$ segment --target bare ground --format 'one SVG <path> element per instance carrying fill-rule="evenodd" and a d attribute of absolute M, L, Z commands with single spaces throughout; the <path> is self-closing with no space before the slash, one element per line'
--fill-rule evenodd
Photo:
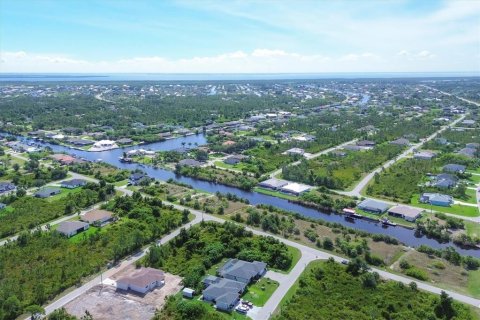
<path fill-rule="evenodd" d="M 143 296 L 129 292 L 117 291 L 115 286 L 111 285 L 112 281 L 133 271 L 136 267 L 132 266 L 123 270 L 104 282 L 109 284 L 98 285 L 89 290 L 65 306 L 66 310 L 71 314 L 80 317 L 85 314 L 86 309 L 92 315 L 94 319 L 113 319 L 136 320 L 148 320 L 153 317 L 156 309 L 161 309 L 165 302 L 165 298 L 170 295 L 175 294 L 182 288 L 181 284 L 181 278 L 165 272 L 165 286 L 157 288 Z"/>

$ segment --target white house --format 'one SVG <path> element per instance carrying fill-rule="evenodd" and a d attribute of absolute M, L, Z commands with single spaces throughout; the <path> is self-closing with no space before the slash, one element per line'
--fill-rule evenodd
<path fill-rule="evenodd" d="M 104 151 L 118 148 L 118 146 L 115 141 L 109 140 L 102 140 L 95 142 L 91 148 L 90 147 L 90 151 Z"/>

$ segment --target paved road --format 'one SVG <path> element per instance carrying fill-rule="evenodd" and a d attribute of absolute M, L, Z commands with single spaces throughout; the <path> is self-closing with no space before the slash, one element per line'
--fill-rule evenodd
<path fill-rule="evenodd" d="M 301 250 L 302 257 L 289 274 L 283 277 L 279 287 L 272 296 L 256 315 L 255 320 L 267 320 L 278 306 L 281 300 L 302 273 L 308 263 L 317 259 L 327 259 L 331 257 L 339 262 L 345 259 L 304 245 L 262 231 L 246 227 L 246 229 L 252 231 L 253 234 L 265 236 L 271 236 L 286 244 Z M 148 248 L 147 248 L 126 259 L 118 265 L 108 270 L 101 275 L 86 283 L 82 286 L 61 297 L 45 307 L 46 314 L 48 314 L 61 307 L 79 296 L 94 286 L 101 283 L 102 278 L 108 278 L 140 259 L 148 253 Z M 187 209 L 196 217 L 184 227 L 187 229 L 203 220 L 222 223 L 226 220 L 208 214 L 201 211 L 164 201 L 165 204 L 172 205 L 177 209 L 182 210 Z M 480 306 L 480 300 L 450 291 L 444 290 L 456 300 L 478 307 Z M 372 269 L 379 273 L 383 278 L 408 283 L 412 282 L 412 279 L 397 275 L 382 270 Z M 420 282 L 414 281 L 423 290 L 435 293 L 440 293 L 442 289 Z M 180 228 L 165 236 L 155 243 L 159 244 L 164 244 L 179 234 Z"/>
<path fill-rule="evenodd" d="M 313 159 L 321 155 L 323 155 L 338 149 L 340 149 L 344 147 L 349 144 L 355 143 L 358 139 L 354 139 L 349 141 L 333 147 L 324 150 L 314 154 L 309 155 L 305 157 L 308 160 Z M 270 173 L 270 177 L 274 178 L 282 172 L 281 168 Z M 294 166 L 300 164 L 303 159 L 302 160 L 296 161 L 288 165 L 290 166 Z"/>
<path fill-rule="evenodd" d="M 465 98 L 454 95 L 457 99 L 459 99 L 465 102 L 476 105 L 476 106 L 480 106 L 480 103 L 478 102 L 473 101 Z M 452 96 L 452 94 L 444 91 L 439 90 L 435 88 L 425 85 L 420 85 L 422 86 L 429 89 L 436 91 L 449 96 Z"/>
<path fill-rule="evenodd" d="M 434 133 L 425 139 L 418 143 L 413 145 L 401 154 L 395 158 L 386 162 L 380 167 L 371 172 L 366 176 L 357 184 L 353 190 L 349 191 L 335 191 L 344 195 L 361 197 L 361 192 L 367 185 L 376 173 L 380 173 L 384 169 L 389 167 L 398 161 L 405 158 L 415 150 L 420 148 L 427 142 L 433 139 L 439 134 L 444 131 L 448 128 L 455 126 L 456 124 L 464 119 L 466 115 L 462 115 L 462 116 L 448 125 L 444 126 Z"/>

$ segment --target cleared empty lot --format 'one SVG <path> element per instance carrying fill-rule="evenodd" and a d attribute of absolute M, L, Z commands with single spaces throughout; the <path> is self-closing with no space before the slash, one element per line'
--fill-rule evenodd
<path fill-rule="evenodd" d="M 148 320 L 152 318 L 156 309 L 162 308 L 166 296 L 177 293 L 181 288 L 181 278 L 167 273 L 165 273 L 165 286 L 157 288 L 143 296 L 131 292 L 117 291 L 115 286 L 110 285 L 114 280 L 133 271 L 133 266 L 115 275 L 112 279 L 108 279 L 104 281 L 104 285 L 97 285 L 69 303 L 65 307 L 70 314 L 80 317 L 87 311 L 92 315 L 94 319 L 114 319 L 137 320 Z"/>

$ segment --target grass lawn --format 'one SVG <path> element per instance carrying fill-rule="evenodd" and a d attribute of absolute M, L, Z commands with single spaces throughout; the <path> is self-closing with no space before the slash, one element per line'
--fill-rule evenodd
<path fill-rule="evenodd" d="M 414 227 L 415 223 L 410 222 L 398 217 L 391 216 L 387 213 L 381 214 L 375 214 L 367 212 L 356 207 L 355 211 L 363 216 L 375 219 L 387 218 L 391 221 L 397 223 L 398 225 L 402 225 L 408 227 Z"/>
<path fill-rule="evenodd" d="M 77 234 L 68 239 L 70 240 L 69 241 L 73 243 L 78 243 L 89 236 L 95 233 L 100 228 L 91 226 L 87 230 Z"/>
<path fill-rule="evenodd" d="M 124 179 L 126 180 L 122 180 L 114 183 L 114 186 L 118 186 L 116 187 L 127 185 L 128 183 L 128 179 Z"/>
<path fill-rule="evenodd" d="M 468 291 L 471 295 L 475 297 L 479 297 L 480 295 L 480 270 L 475 270 L 477 271 L 471 271 L 469 272 L 468 283 Z"/>
<path fill-rule="evenodd" d="M 467 198 L 466 199 L 462 199 L 454 198 L 454 199 L 462 202 L 475 204 L 477 203 L 476 196 L 476 190 L 470 189 L 467 188 L 465 192 L 467 196 Z"/>
<path fill-rule="evenodd" d="M 419 195 L 412 197 L 411 203 L 412 205 L 426 209 L 427 212 L 431 209 L 438 212 L 449 213 L 462 216 L 471 217 L 476 217 L 480 215 L 479 212 L 478 207 L 460 205 L 458 204 L 454 204 L 449 207 L 436 206 L 432 206 L 429 204 L 419 203 Z"/>
<path fill-rule="evenodd" d="M 276 191 L 259 187 L 255 187 L 254 186 L 253 191 L 264 194 L 272 196 L 277 197 L 288 200 L 293 200 L 298 198 L 295 196 L 286 194 L 279 191 Z"/>
<path fill-rule="evenodd" d="M 48 201 L 53 201 L 61 199 L 65 197 L 69 194 L 81 192 L 80 191 L 83 189 L 79 187 L 80 188 L 71 189 L 63 188 L 59 189 L 62 191 L 59 194 L 52 196 L 46 199 Z"/>
<path fill-rule="evenodd" d="M 248 287 L 245 294 L 242 297 L 242 299 L 252 302 L 256 306 L 264 306 L 273 293 L 278 287 L 279 283 L 268 278 L 261 278 L 261 279 L 249 286 Z"/>
<path fill-rule="evenodd" d="M 4 207 L 6 208 L 0 209 L 0 216 L 10 213 L 12 213 L 14 210 L 14 208 L 9 206 Z"/>
<path fill-rule="evenodd" d="M 208 303 L 204 303 L 207 305 L 213 310 L 214 310 L 222 315 L 224 320 L 244 320 L 251 319 L 251 318 L 245 315 L 239 313 L 235 311 L 232 311 L 229 313 L 215 309 L 213 305 Z"/>
<path fill-rule="evenodd" d="M 467 180 L 476 184 L 479 184 L 480 182 L 480 175 L 473 175 Z"/>
<path fill-rule="evenodd" d="M 474 222 L 468 221 L 464 221 L 465 228 L 467 233 L 467 235 L 472 236 L 480 237 L 480 224 Z"/>

